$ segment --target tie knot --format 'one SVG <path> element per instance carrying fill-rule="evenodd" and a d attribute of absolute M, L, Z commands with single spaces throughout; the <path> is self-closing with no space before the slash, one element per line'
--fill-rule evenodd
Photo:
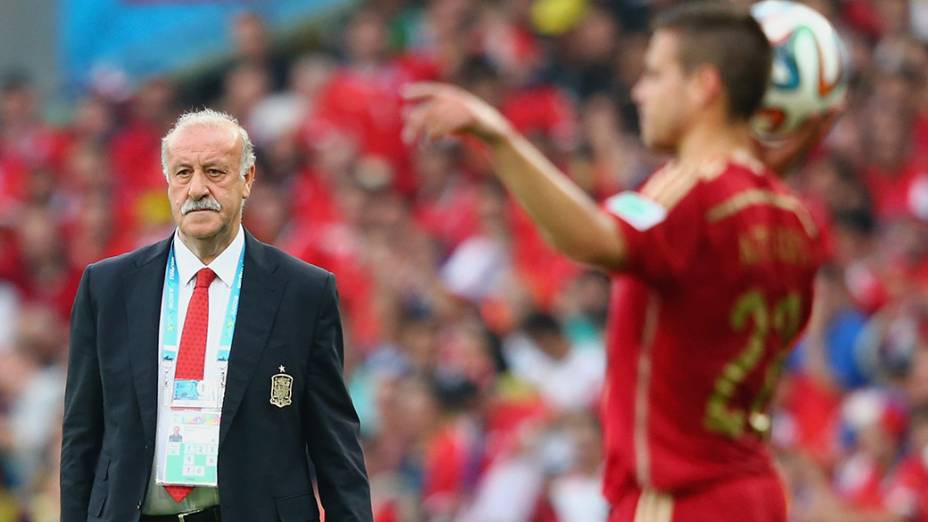
<path fill-rule="evenodd" d="M 198 271 L 196 275 L 196 288 L 208 288 L 212 282 L 216 277 L 216 275 L 214 271 L 208 268 L 203 268 Z"/>

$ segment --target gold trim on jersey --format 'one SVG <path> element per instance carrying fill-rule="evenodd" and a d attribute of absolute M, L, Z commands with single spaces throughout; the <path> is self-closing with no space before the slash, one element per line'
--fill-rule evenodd
<path fill-rule="evenodd" d="M 649 179 L 645 182 L 640 191 L 644 195 L 650 197 L 664 189 L 668 183 L 678 178 L 679 169 L 675 163 L 669 163 L 652 174 Z"/>
<path fill-rule="evenodd" d="M 669 211 L 679 203 L 696 185 L 699 179 L 694 169 L 675 164 L 670 164 L 657 172 L 642 189 L 642 194 L 662 206 Z"/>
<path fill-rule="evenodd" d="M 737 193 L 726 200 L 712 207 L 706 214 L 707 220 L 711 223 L 715 223 L 733 215 L 751 206 L 758 205 L 768 205 L 794 213 L 800 221 L 807 234 L 812 237 L 817 236 L 817 228 L 808 210 L 797 198 L 789 194 L 779 193 L 764 189 L 748 189 Z"/>
<path fill-rule="evenodd" d="M 758 175 L 761 175 L 769 171 L 768 167 L 755 155 L 746 149 L 738 149 L 731 154 L 731 162 L 744 167 Z"/>
<path fill-rule="evenodd" d="M 633 522 L 671 522 L 673 515 L 673 499 L 670 495 L 657 492 L 651 489 L 644 489 L 639 497 L 636 507 Z"/>
<path fill-rule="evenodd" d="M 650 457 L 647 428 L 649 409 L 649 393 L 651 380 L 653 348 L 657 328 L 659 309 L 659 299 L 656 293 L 651 291 L 648 297 L 644 323 L 638 357 L 636 377 L 633 441 L 637 482 L 640 487 L 645 488 L 651 483 Z"/>
<path fill-rule="evenodd" d="M 696 163 L 683 163 L 672 161 L 653 174 L 640 191 L 643 195 L 660 204 L 669 211 L 679 203 L 700 181 L 711 181 L 722 175 L 727 169 L 730 164 L 736 164 L 746 168 L 759 175 L 766 171 L 762 162 L 745 150 L 739 149 L 734 151 L 727 157 L 704 161 Z"/>

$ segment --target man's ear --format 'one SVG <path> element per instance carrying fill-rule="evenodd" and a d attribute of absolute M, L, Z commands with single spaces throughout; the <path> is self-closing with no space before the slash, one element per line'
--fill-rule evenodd
<path fill-rule="evenodd" d="M 717 101 L 723 95 L 722 80 L 718 68 L 710 65 L 701 65 L 694 70 L 690 76 L 690 91 L 692 99 L 698 107 L 706 107 Z"/>
<path fill-rule="evenodd" d="M 243 199 L 247 199 L 249 197 L 252 185 L 255 179 L 256 172 L 256 168 L 253 164 L 250 169 L 246 173 L 244 182 L 243 195 L 242 194 Z"/>

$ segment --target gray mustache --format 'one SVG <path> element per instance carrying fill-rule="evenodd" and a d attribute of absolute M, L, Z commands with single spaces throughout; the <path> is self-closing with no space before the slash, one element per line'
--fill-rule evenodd
<path fill-rule="evenodd" d="M 193 211 L 204 210 L 219 211 L 221 210 L 221 206 L 219 202 L 211 196 L 207 196 L 198 200 L 187 199 L 182 206 L 181 211 L 182 215 L 185 215 Z"/>

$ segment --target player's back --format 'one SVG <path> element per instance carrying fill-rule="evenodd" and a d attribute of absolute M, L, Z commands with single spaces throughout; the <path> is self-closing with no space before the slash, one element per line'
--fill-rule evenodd
<path fill-rule="evenodd" d="M 669 166 L 652 176 L 639 195 L 623 194 L 609 200 L 604 207 L 616 216 L 630 255 L 623 274 L 615 276 L 609 340 L 609 373 L 604 404 L 607 458 L 606 494 L 614 501 L 614 491 L 628 484 L 673 493 L 692 491 L 712 483 L 741 476 L 773 473 L 764 440 L 771 424 L 766 410 L 787 350 L 810 314 L 814 274 L 821 260 L 817 229 L 806 209 L 775 176 L 746 154 L 735 160 L 693 167 Z"/>

